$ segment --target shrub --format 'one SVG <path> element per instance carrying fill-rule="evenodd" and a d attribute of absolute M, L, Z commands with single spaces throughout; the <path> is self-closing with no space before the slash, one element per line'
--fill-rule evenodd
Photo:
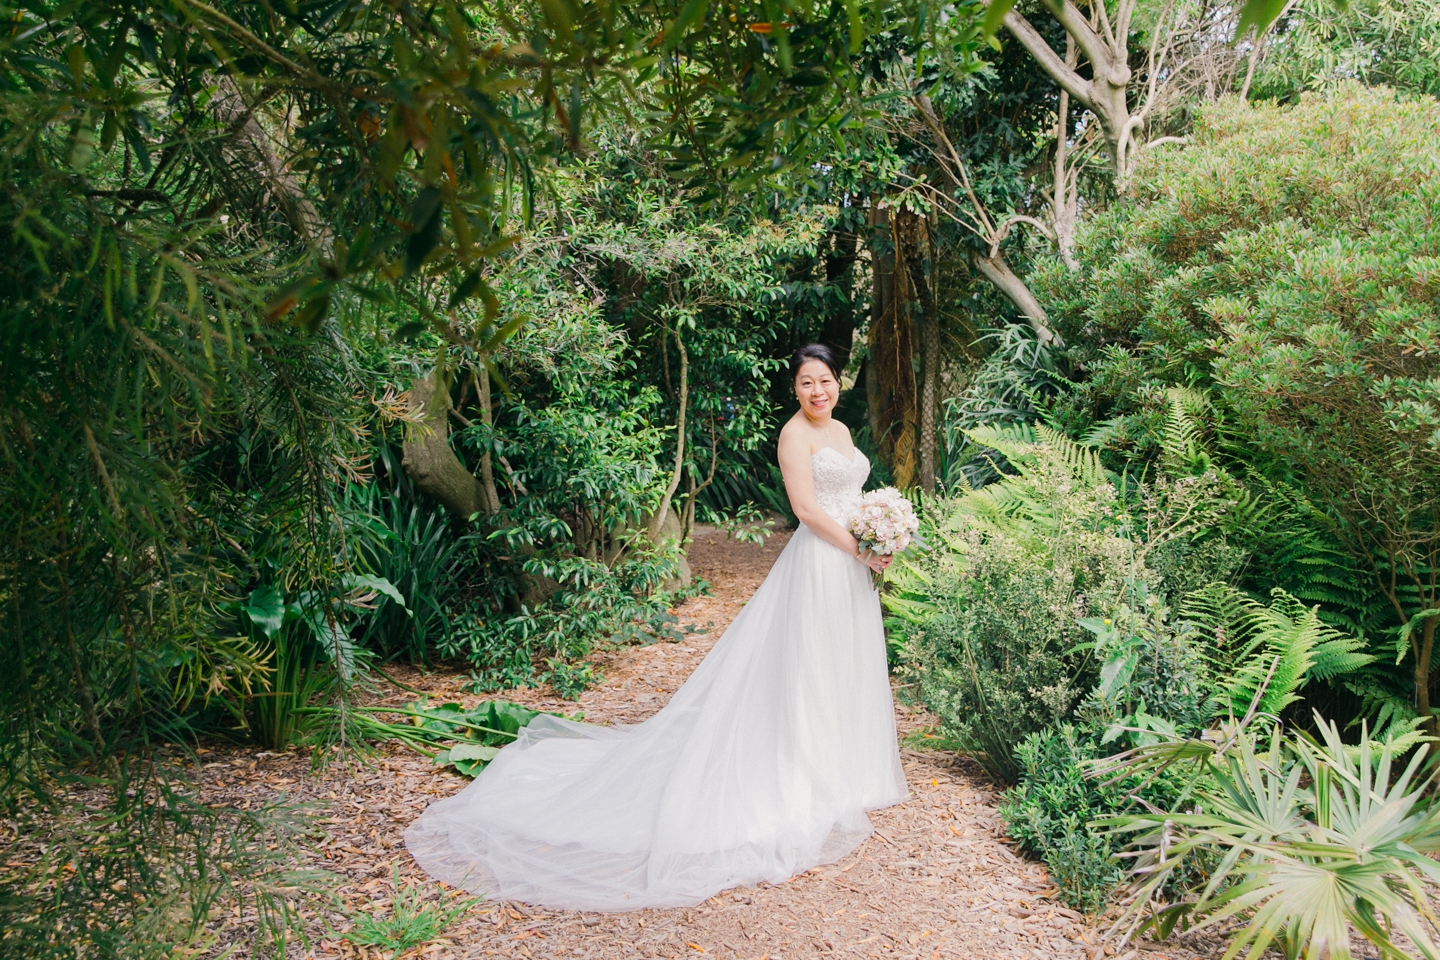
<path fill-rule="evenodd" d="M 449 631 L 449 611 L 460 585 L 461 568 L 471 534 L 459 532 L 444 511 L 419 502 L 403 479 L 395 490 L 387 492 L 377 484 L 346 488 L 350 502 L 349 519 L 357 549 L 372 572 L 394 585 L 406 602 L 402 604 L 383 592 L 361 621 L 356 640 L 387 658 L 405 658 L 421 664 L 428 661 L 432 647 Z"/>
<path fill-rule="evenodd" d="M 1066 716 L 1095 679 L 1095 658 L 1081 649 L 1087 636 L 1077 621 L 1096 611 L 1113 609 L 1130 583 L 1147 576 L 1132 542 L 1121 536 L 1119 495 L 1092 454 L 1044 427 L 977 428 L 970 438 L 1000 453 L 1017 472 L 979 491 L 930 503 L 926 534 L 933 549 L 913 560 L 902 560 L 894 576 L 896 589 L 886 600 L 894 627 L 905 636 L 905 652 L 918 682 L 921 699 L 940 719 L 944 734 L 963 744 L 996 778 L 1013 783 L 1020 771 L 1012 754 L 1023 738 Z"/>
<path fill-rule="evenodd" d="M 1028 736 L 1016 750 L 1015 759 L 1021 774 L 1021 784 L 1003 794 L 1000 811 L 1012 837 L 1027 851 L 1041 858 L 1067 904 L 1091 914 L 1100 911 L 1123 875 L 1110 838 L 1088 828 L 1089 821 L 1128 809 L 1123 790 L 1115 786 L 1101 786 L 1085 776 L 1083 762 L 1098 757 L 1094 737 L 1068 723 Z"/>
<path fill-rule="evenodd" d="M 1346 956 L 1352 928 L 1376 946 L 1382 957 L 1410 956 L 1394 938 L 1400 933 L 1425 956 L 1436 956 L 1439 928 L 1433 908 L 1440 877 L 1432 856 L 1440 850 L 1440 807 L 1429 794 L 1436 774 L 1421 774 L 1427 747 L 1416 750 L 1403 772 L 1394 777 L 1393 764 L 1406 745 L 1372 742 L 1365 730 L 1357 747 L 1344 744 L 1337 727 L 1316 715 L 1321 743 L 1300 732 L 1284 736 L 1279 725 L 1268 724 L 1268 739 L 1251 727 L 1232 723 L 1213 739 L 1165 741 L 1116 760 L 1101 775 L 1123 772 L 1144 776 L 1160 768 L 1188 768 L 1194 776 L 1194 791 L 1182 810 L 1172 806 L 1115 817 L 1108 824 L 1114 837 L 1134 836 L 1133 898 L 1121 920 L 1127 935 L 1150 926 L 1163 938 L 1179 923 L 1202 929 L 1228 922 L 1232 943 L 1226 957 L 1245 951 L 1255 957 L 1276 946 L 1290 956 Z M 1208 861 L 1204 884 L 1180 884 L 1179 896 L 1166 896 L 1167 884 L 1201 857 Z"/>
<path fill-rule="evenodd" d="M 1153 460 L 1167 429 L 1167 388 L 1193 384 L 1211 393 L 1233 441 L 1228 452 L 1245 465 L 1235 473 L 1300 487 L 1325 521 L 1325 532 L 1350 556 L 1323 576 L 1351 595 L 1358 573 L 1385 599 L 1386 623 L 1408 661 L 1418 711 L 1428 719 L 1435 630 L 1440 621 L 1440 582 L 1433 575 L 1440 552 L 1440 314 L 1435 296 L 1440 249 L 1440 104 L 1431 98 L 1401 99 L 1392 91 L 1343 85 L 1289 107 L 1223 102 L 1203 111 L 1186 148 L 1153 153 L 1139 169 L 1133 197 L 1089 221 L 1078 244 L 1080 275 L 1055 265 L 1036 280 L 1051 319 L 1068 344 L 1067 360 L 1081 382 L 1055 404 L 1052 412 L 1078 434 L 1102 423 L 1106 448 L 1129 459 Z"/>

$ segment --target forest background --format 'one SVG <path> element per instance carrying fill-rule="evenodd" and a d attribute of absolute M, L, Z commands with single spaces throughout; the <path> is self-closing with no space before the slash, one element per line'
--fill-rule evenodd
<path fill-rule="evenodd" d="M 896 564 L 885 590 L 892 669 L 941 720 L 934 743 L 972 755 L 1007 786 L 1006 821 L 1078 908 L 1114 910 L 1128 933 L 1247 917 L 1237 943 L 1330 944 L 1348 925 L 1377 943 L 1429 944 L 1439 833 L 1424 773 L 1440 609 L 1440 102 L 1440 6 L 1432 0 L 1069 3 L 684 3 L 112 2 L 4 6 L 0 324 L 0 714 L 5 844 L 17 854 L 0 873 L 1 943 L 25 956 L 166 954 L 196 940 L 220 903 L 256 897 L 263 947 L 280 943 L 310 878 L 286 871 L 290 815 L 213 809 L 197 803 L 181 759 L 203 737 L 308 745 L 323 759 L 395 732 L 355 703 L 389 659 L 462 667 L 478 693 L 540 683 L 572 696 L 597 678 L 583 659 L 600 645 L 651 642 L 674 633 L 668 608 L 694 589 L 683 547 L 697 521 L 755 538 L 789 513 L 772 450 L 791 398 L 784 361 L 798 344 L 826 342 L 846 365 L 840 413 L 886 482 L 915 493 L 929 548 Z"/>

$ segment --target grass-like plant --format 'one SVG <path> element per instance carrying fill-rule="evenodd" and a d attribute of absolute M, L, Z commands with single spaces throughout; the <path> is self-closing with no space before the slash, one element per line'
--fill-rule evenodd
<path fill-rule="evenodd" d="M 1117 926 L 1129 936 L 1149 928 L 1163 938 L 1177 928 L 1206 929 L 1237 921 L 1225 960 L 1242 954 L 1253 959 L 1273 947 L 1290 957 L 1349 959 L 1352 929 L 1372 943 L 1382 958 L 1440 957 L 1440 922 L 1433 905 L 1440 887 L 1440 808 L 1428 791 L 1440 770 L 1422 767 L 1429 745 L 1416 748 L 1402 772 L 1394 777 L 1399 741 L 1373 742 L 1365 730 L 1358 746 L 1344 744 L 1337 726 L 1316 715 L 1320 741 L 1301 731 L 1286 736 L 1276 724 L 1265 743 L 1252 724 L 1233 722 L 1212 739 L 1176 740 L 1139 748 L 1108 763 L 1098 773 L 1146 774 L 1178 764 L 1195 764 L 1197 771 L 1193 796 L 1174 811 L 1155 810 L 1100 821 L 1116 835 L 1132 834 L 1132 896 Z M 1176 871 L 1199 866 L 1208 877 L 1193 899 L 1163 904 L 1160 895 Z"/>
<path fill-rule="evenodd" d="M 390 916 L 380 917 L 362 910 L 346 913 L 353 926 L 343 936 L 354 945 L 373 946 L 390 953 L 391 957 L 398 957 L 413 948 L 435 939 L 456 920 L 480 901 L 473 898 L 461 898 L 448 902 L 426 902 L 423 898 L 423 887 L 407 882 L 402 892 L 397 869 L 393 875 L 394 897 L 391 903 Z"/>

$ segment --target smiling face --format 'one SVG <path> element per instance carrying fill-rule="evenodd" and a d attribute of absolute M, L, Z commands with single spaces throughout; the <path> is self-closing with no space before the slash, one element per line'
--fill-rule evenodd
<path fill-rule="evenodd" d="M 813 359 L 805 362 L 800 368 L 795 380 L 796 395 L 806 416 L 813 420 L 828 420 L 839 397 L 840 385 L 833 373 L 823 361 Z"/>

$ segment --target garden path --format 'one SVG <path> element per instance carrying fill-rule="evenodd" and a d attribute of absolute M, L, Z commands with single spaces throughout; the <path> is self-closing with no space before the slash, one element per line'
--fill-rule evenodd
<path fill-rule="evenodd" d="M 1043 866 L 1017 856 L 1005 842 L 993 785 L 978 769 L 942 752 L 915 748 L 932 719 L 923 710 L 897 702 L 903 761 L 911 789 L 910 801 L 872 815 L 876 833 L 846 859 L 778 884 L 726 891 L 696 907 L 607 914 L 541 910 L 514 903 L 481 903 L 418 954 L 431 957 L 630 958 L 711 956 L 777 960 L 805 957 L 1013 958 L 1100 957 L 1114 955 L 1093 924 L 1045 897 L 1051 886 Z M 453 896 L 422 876 L 403 849 L 403 830 L 431 801 L 462 789 L 466 781 L 391 743 L 370 766 L 330 767 L 315 775 L 300 754 L 232 754 L 205 758 L 206 798 L 251 806 L 281 790 L 291 799 L 311 799 L 321 810 L 323 866 L 342 875 L 341 897 L 347 911 L 387 915 L 397 875 L 402 890 L 419 881 L 430 896 Z M 697 530 L 689 557 L 696 574 L 711 582 L 711 595 L 689 600 L 677 610 L 681 622 L 707 630 L 680 640 L 599 653 L 593 658 L 605 680 L 573 702 L 556 699 L 547 689 L 510 691 L 504 696 L 534 707 L 573 713 L 578 708 L 593 722 L 637 722 L 659 710 L 702 658 L 759 584 L 788 537 L 781 532 L 763 546 L 736 542 L 711 527 Z M 463 673 L 399 671 L 396 680 L 437 697 L 471 703 L 481 699 L 462 692 Z M 382 960 L 382 953 L 343 940 L 346 918 L 335 912 L 328 934 L 316 939 L 309 956 Z M 1196 956 L 1188 951 L 1152 948 L 1139 955 L 1156 960 Z M 237 935 L 253 918 L 236 916 L 231 925 Z"/>

